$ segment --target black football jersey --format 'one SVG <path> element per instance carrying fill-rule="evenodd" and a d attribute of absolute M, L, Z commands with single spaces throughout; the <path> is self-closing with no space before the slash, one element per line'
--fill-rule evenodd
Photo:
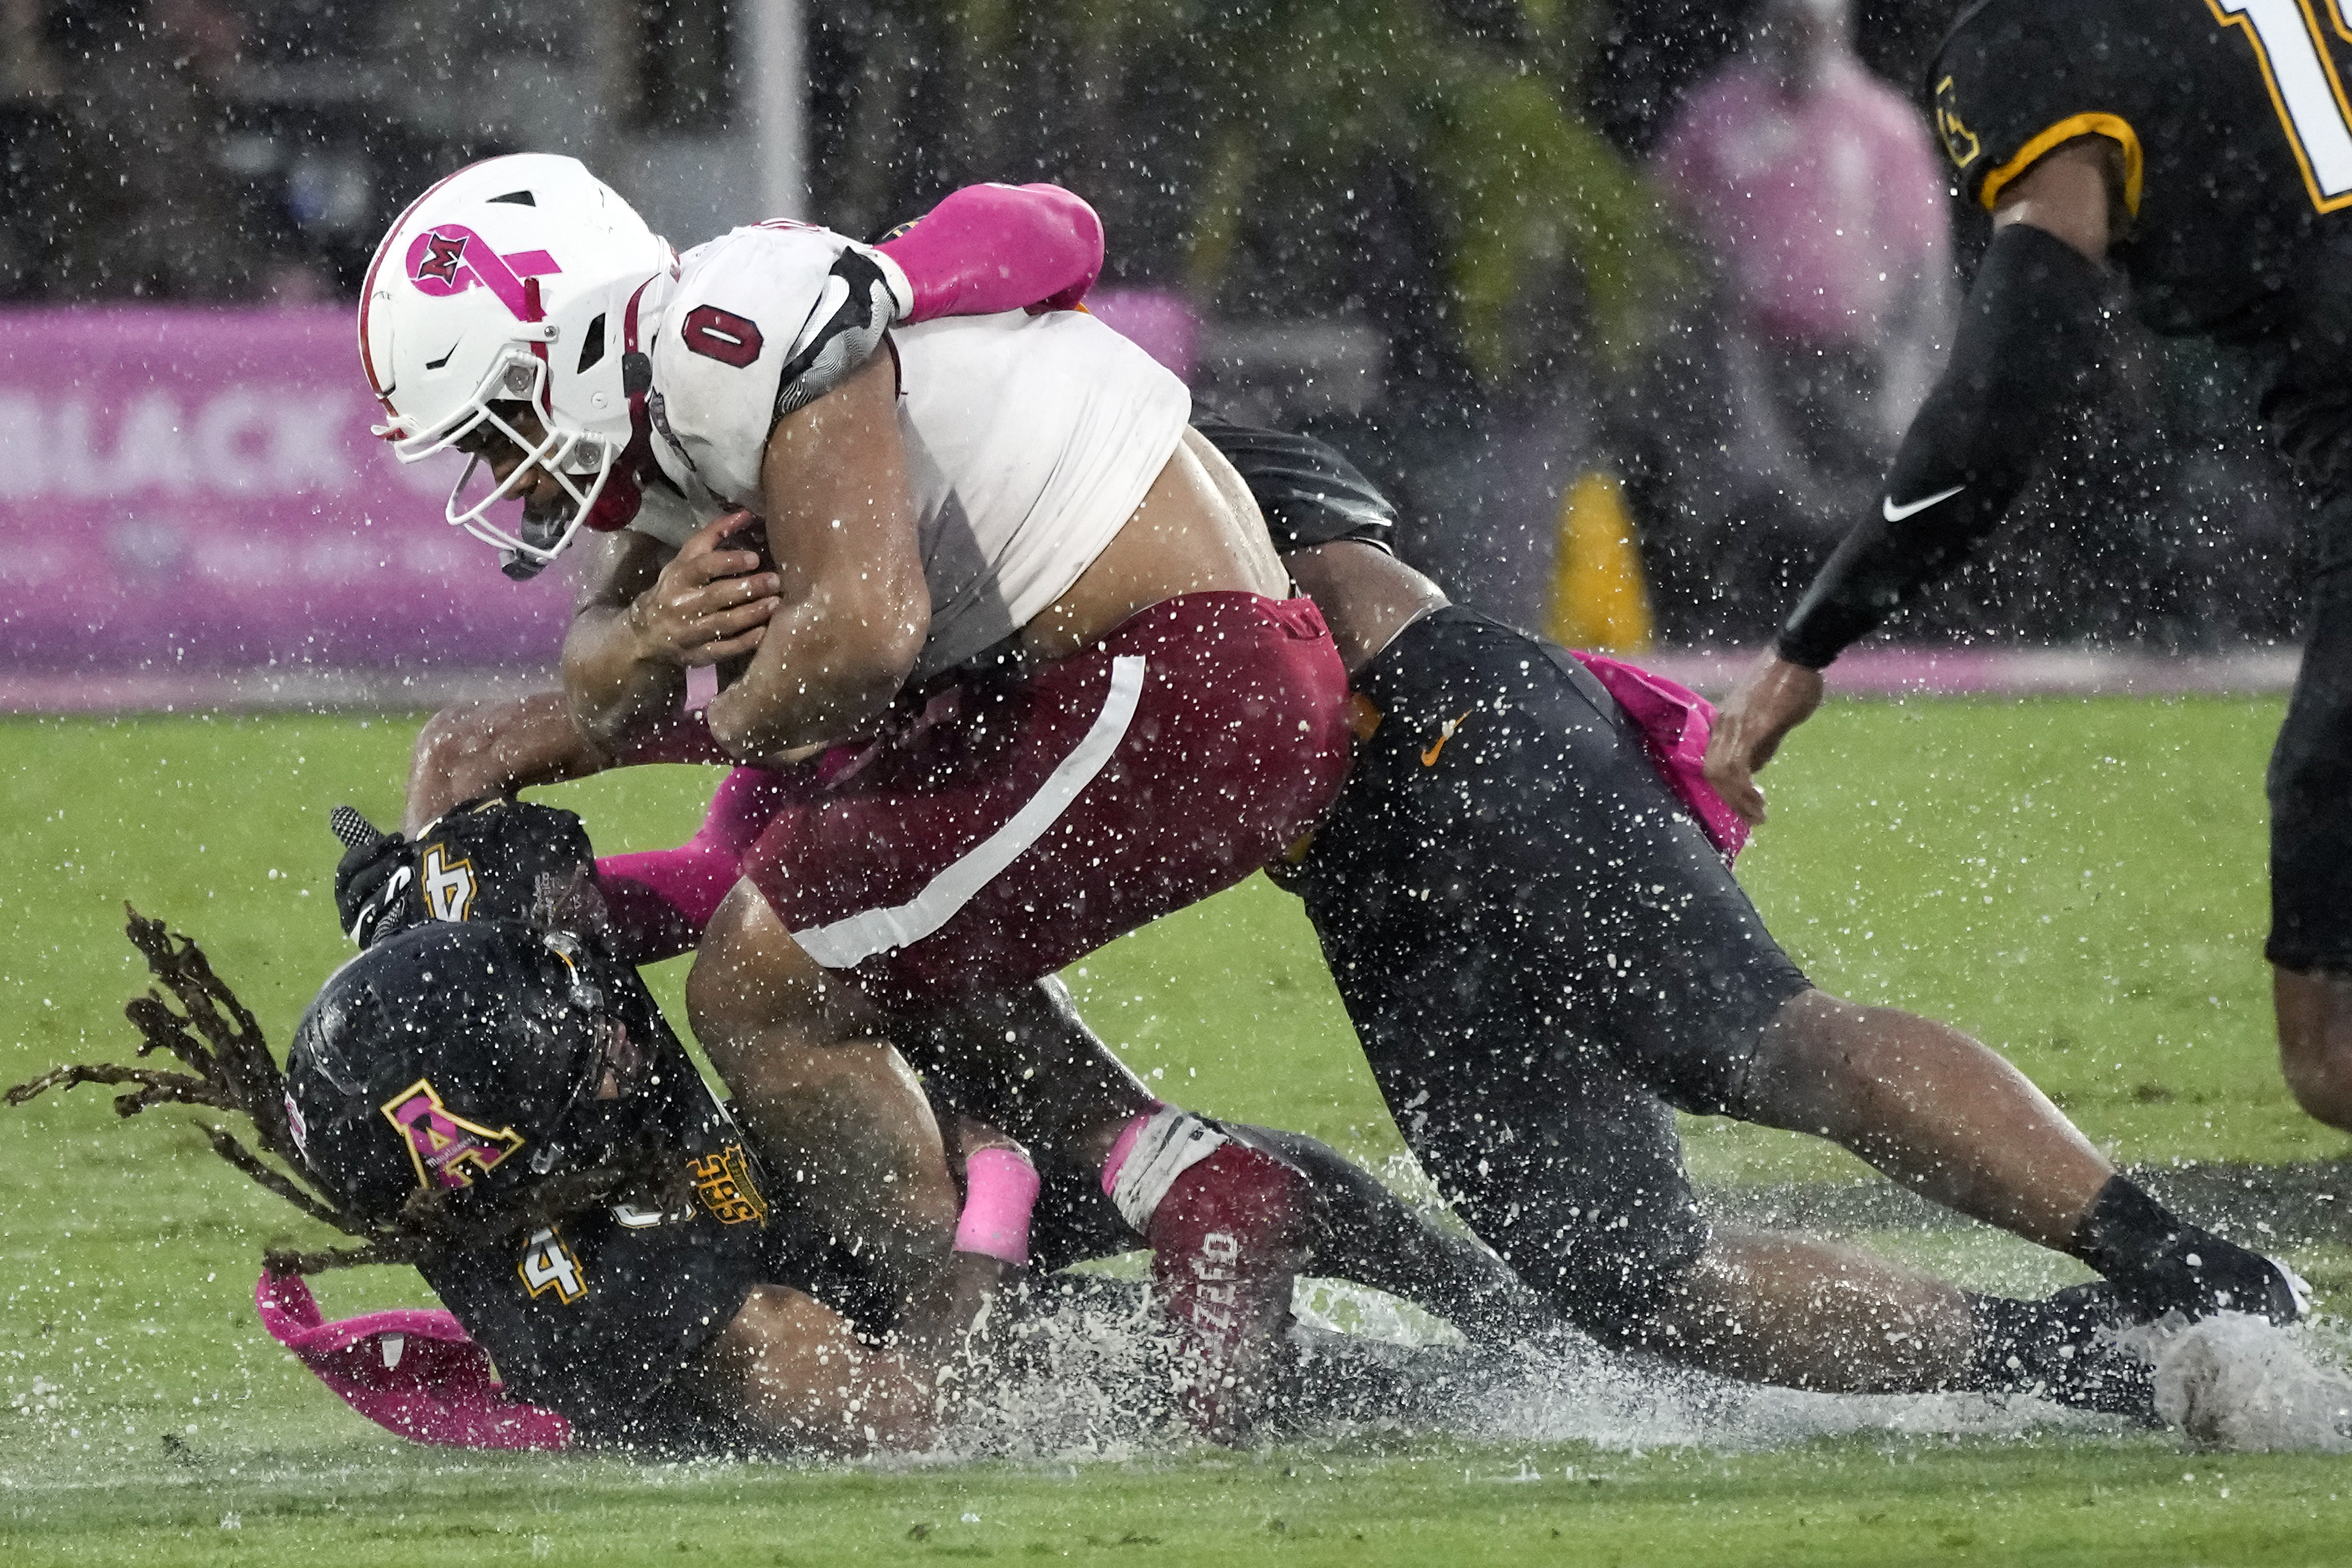
<path fill-rule="evenodd" d="M 1966 196 L 1990 210 L 2006 187 L 2061 143 L 2086 135 L 2105 135 L 2123 148 L 2131 225 L 2111 254 L 2131 280 L 2137 311 L 2158 332 L 2248 336 L 2274 324 L 2268 319 L 2317 227 L 2342 224 L 2352 203 L 2352 115 L 2344 83 L 2352 68 L 2352 37 L 2344 0 L 1983 0 L 1960 16 L 1927 75 L 1936 124 Z"/>
<path fill-rule="evenodd" d="M 885 1327 L 893 1304 L 870 1265 L 822 1231 L 812 1216 L 769 1179 L 730 1113 L 701 1080 L 642 983 L 627 985 L 616 999 L 633 1036 L 647 1043 L 656 1067 L 636 1114 L 672 1148 L 692 1201 L 665 1207 L 651 1195 L 582 1211 L 517 1242 L 460 1249 L 419 1264 L 427 1281 L 472 1337 L 488 1351 L 505 1384 L 520 1397 L 559 1410 L 593 1440 L 676 1441 L 677 1401 L 659 1397 L 761 1283 L 791 1286 L 816 1296 L 866 1329 Z"/>
<path fill-rule="evenodd" d="M 472 1247 L 419 1265 L 428 1283 L 474 1338 L 489 1352 L 504 1382 L 517 1396 L 559 1410 L 591 1435 L 625 1435 L 653 1396 L 673 1380 L 740 1307 L 751 1288 L 768 1276 L 772 1213 L 763 1185 L 731 1123 L 698 1083 L 693 1089 L 709 1106 L 704 1127 L 682 1153 L 697 1197 L 690 1208 L 670 1212 L 625 1202 L 582 1212 L 507 1247 Z"/>

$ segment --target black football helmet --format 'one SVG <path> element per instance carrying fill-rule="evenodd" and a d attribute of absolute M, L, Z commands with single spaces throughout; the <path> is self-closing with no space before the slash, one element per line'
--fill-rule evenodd
<path fill-rule="evenodd" d="M 419 1189 L 474 1189 L 467 1202 L 492 1202 L 554 1172 L 594 1170 L 648 1137 L 688 1150 L 711 1144 L 730 1124 L 634 970 L 604 956 L 597 943 L 513 921 L 473 919 L 459 923 L 433 920 L 379 940 L 332 974 L 298 1027 L 289 1056 L 287 1104 L 294 1137 L 320 1184 L 362 1218 L 387 1220 Z"/>

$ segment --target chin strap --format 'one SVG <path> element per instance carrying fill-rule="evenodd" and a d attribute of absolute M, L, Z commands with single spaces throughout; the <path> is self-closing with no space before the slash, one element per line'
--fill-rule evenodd
<path fill-rule="evenodd" d="M 598 532 L 618 531 L 633 520 L 641 506 L 647 468 L 653 462 L 650 420 L 646 405 L 652 382 L 651 360 L 639 347 L 641 298 L 653 280 L 649 278 L 632 293 L 623 311 L 621 365 L 630 422 L 630 441 L 614 461 L 614 468 L 583 521 L 586 528 Z"/>

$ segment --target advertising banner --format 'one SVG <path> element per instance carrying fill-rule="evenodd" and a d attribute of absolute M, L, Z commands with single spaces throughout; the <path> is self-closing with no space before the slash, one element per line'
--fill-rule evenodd
<path fill-rule="evenodd" d="M 463 461 L 452 455 L 404 467 L 368 429 L 382 413 L 367 392 L 348 308 L 244 310 L 131 307 L 0 313 L 0 706 L 68 707 L 114 706 L 106 694 L 207 689 L 227 674 L 364 672 L 396 690 L 402 672 L 547 668 L 556 656 L 569 607 L 570 576 L 560 567 L 526 584 L 504 577 L 493 549 L 445 524 L 441 504 Z"/>

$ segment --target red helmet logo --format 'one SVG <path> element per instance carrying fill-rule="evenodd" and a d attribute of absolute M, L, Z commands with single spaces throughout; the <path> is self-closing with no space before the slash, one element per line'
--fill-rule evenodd
<path fill-rule="evenodd" d="M 448 292 L 454 293 L 463 287 L 457 280 L 457 270 L 463 260 L 466 249 L 474 235 L 461 231 L 454 235 L 433 232 L 424 236 L 429 252 L 415 267 L 413 281 L 422 284 L 429 279 L 441 285 Z"/>

